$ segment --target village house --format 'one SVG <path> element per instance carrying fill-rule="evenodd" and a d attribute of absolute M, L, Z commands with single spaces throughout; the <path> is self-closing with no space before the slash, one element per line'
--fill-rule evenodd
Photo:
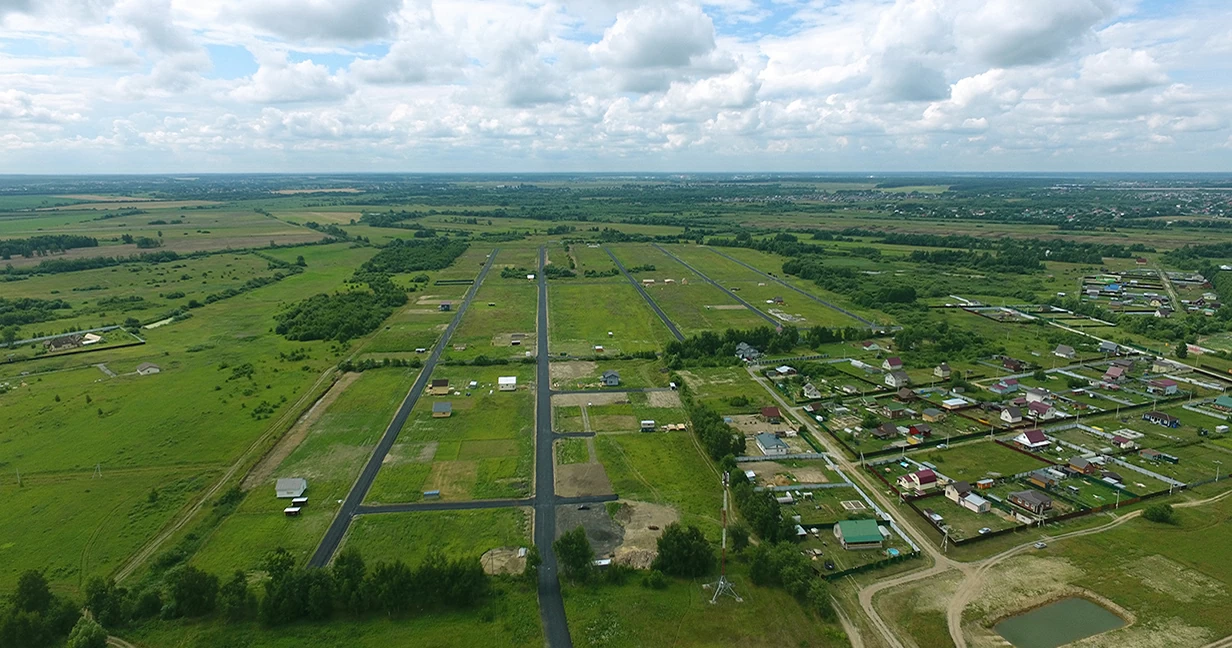
<path fill-rule="evenodd" d="M 1188 366 L 1165 359 L 1160 358 L 1153 361 L 1151 368 L 1151 373 L 1169 373 L 1173 374 L 1188 373 L 1193 370 Z"/>
<path fill-rule="evenodd" d="M 924 408 L 921 413 L 923 420 L 930 423 L 938 422 L 944 419 L 946 415 L 944 412 L 935 408 Z"/>
<path fill-rule="evenodd" d="M 449 379 L 434 379 L 430 381 L 429 392 L 432 395 L 448 395 L 450 391 L 449 383 Z"/>
<path fill-rule="evenodd" d="M 883 403 L 880 411 L 885 416 L 892 419 L 899 419 L 907 417 L 910 411 L 904 404 L 888 400 Z"/>
<path fill-rule="evenodd" d="M 1086 475 L 1092 475 L 1099 471 L 1099 466 L 1085 458 L 1081 457 L 1072 457 L 1068 462 L 1068 468 L 1074 472 Z"/>
<path fill-rule="evenodd" d="M 952 370 L 948 364 L 944 362 L 934 368 L 933 375 L 938 378 L 944 380 L 948 380 L 952 374 Z"/>
<path fill-rule="evenodd" d="M 1219 396 L 1211 403 L 1211 407 L 1218 410 L 1226 412 L 1232 412 L 1232 396 L 1224 394 Z"/>
<path fill-rule="evenodd" d="M 433 403 L 432 408 L 432 418 L 447 418 L 451 416 L 452 412 L 452 404 L 448 401 L 438 401 Z"/>
<path fill-rule="evenodd" d="M 1052 418 L 1056 415 L 1056 410 L 1051 404 L 1044 402 L 1032 402 L 1027 405 L 1027 410 L 1032 419 L 1037 421 L 1042 420 L 1046 420 Z"/>
<path fill-rule="evenodd" d="M 1052 499 L 1045 494 L 1034 490 L 1026 490 L 1024 491 L 1013 492 L 1008 495 L 1008 499 L 1011 503 L 1035 514 L 1040 515 L 1052 508 Z"/>
<path fill-rule="evenodd" d="M 1099 344 L 1098 350 L 1100 353 L 1107 354 L 1117 354 L 1119 350 L 1119 346 L 1115 343 L 1110 341 L 1104 341 Z"/>
<path fill-rule="evenodd" d="M 1167 306 L 1161 306 L 1156 309 L 1154 316 L 1157 318 L 1168 318 L 1174 313 L 1173 309 Z"/>
<path fill-rule="evenodd" d="M 1124 480 L 1120 474 L 1116 472 L 1108 470 L 1105 470 L 1100 473 L 1101 480 L 1115 484 L 1123 484 Z"/>
<path fill-rule="evenodd" d="M 761 358 L 762 354 L 756 349 L 750 345 L 744 342 L 739 342 L 736 347 L 735 356 L 746 362 L 753 362 Z"/>
<path fill-rule="evenodd" d="M 755 440 L 757 446 L 762 453 L 767 456 L 784 455 L 788 454 L 789 450 L 787 444 L 773 434 L 769 433 L 761 433 L 756 435 Z"/>
<path fill-rule="evenodd" d="M 276 480 L 276 498 L 283 499 L 292 499 L 302 497 L 308 486 L 307 480 L 303 478 L 280 478 Z"/>
<path fill-rule="evenodd" d="M 898 427 L 892 423 L 886 422 L 874 428 L 871 432 L 878 439 L 886 440 L 897 437 L 899 434 Z"/>
<path fill-rule="evenodd" d="M 901 370 L 903 367 L 903 361 L 898 357 L 887 357 L 881 365 L 883 370 L 891 372 Z"/>
<path fill-rule="evenodd" d="M 614 370 L 608 370 L 601 373 L 600 381 L 603 386 L 620 386 L 620 376 L 618 372 Z"/>
<path fill-rule="evenodd" d="M 1060 476 L 1051 469 L 1040 469 L 1032 472 L 1028 477 L 1028 481 L 1042 488 L 1051 488 L 1057 486 L 1060 481 Z"/>
<path fill-rule="evenodd" d="M 80 334 L 69 334 L 44 341 L 43 345 L 48 352 L 55 352 L 68 350 L 82 346 L 83 336 Z"/>
<path fill-rule="evenodd" d="M 1015 372 L 1022 372 L 1027 368 L 1027 364 L 1023 361 L 1007 356 L 1002 358 L 1002 366 L 1006 369 Z"/>
<path fill-rule="evenodd" d="M 1112 445 L 1123 450 L 1132 450 L 1136 448 L 1137 444 L 1133 441 L 1121 435 L 1113 435 L 1111 439 Z"/>
<path fill-rule="evenodd" d="M 1164 378 L 1152 380 L 1148 383 L 1147 388 L 1148 393 L 1158 395 L 1170 396 L 1178 393 L 1178 383 L 1170 379 Z"/>
<path fill-rule="evenodd" d="M 783 366 L 776 367 L 775 370 L 779 377 L 787 377 L 792 376 L 797 374 L 797 370 L 795 368 L 785 365 L 781 365 Z"/>
<path fill-rule="evenodd" d="M 1001 410 L 1000 414 L 1000 418 L 1004 423 L 1012 425 L 1022 422 L 1022 414 L 1020 409 L 1014 406 L 1010 406 Z"/>
<path fill-rule="evenodd" d="M 972 487 L 970 483 L 965 481 L 952 481 L 945 487 L 945 497 L 956 503 L 962 498 L 972 491 Z"/>
<path fill-rule="evenodd" d="M 1054 349 L 1053 354 L 1058 357 L 1066 359 L 1073 359 L 1076 355 L 1073 347 L 1068 345 L 1060 344 Z"/>
<path fill-rule="evenodd" d="M 1045 448 L 1049 446 L 1052 441 L 1039 429 L 1030 429 L 1022 432 L 1013 439 L 1014 443 L 1027 450 L 1037 450 Z"/>
<path fill-rule="evenodd" d="M 765 421 L 772 424 L 780 424 L 782 417 L 779 408 L 771 406 L 772 407 L 763 407 L 760 412 Z"/>
<path fill-rule="evenodd" d="M 933 433 L 931 426 L 926 423 L 918 423 L 908 427 L 908 435 L 924 438 L 930 437 Z"/>
<path fill-rule="evenodd" d="M 1142 419 L 1160 426 L 1171 428 L 1176 428 L 1180 427 L 1180 423 L 1179 419 L 1171 415 L 1157 411 L 1151 411 L 1143 414 Z"/>
<path fill-rule="evenodd" d="M 942 401 L 941 405 L 944 410 L 953 411 L 965 408 L 971 405 L 972 403 L 963 398 L 957 397 L 949 398 Z"/>
<path fill-rule="evenodd" d="M 160 373 L 161 369 L 158 365 L 146 362 L 148 363 L 143 363 L 137 366 L 136 371 L 137 375 L 146 376 Z"/>
<path fill-rule="evenodd" d="M 1049 398 L 1050 394 L 1047 390 L 1033 387 L 1026 390 L 1025 398 L 1027 403 L 1033 403 L 1044 402 Z"/>
<path fill-rule="evenodd" d="M 1004 395 L 1015 392 L 1019 389 L 1019 384 L 1018 379 L 1008 378 L 1000 380 L 989 387 L 989 390 L 999 395 Z"/>
<path fill-rule="evenodd" d="M 936 488 L 938 484 L 936 474 L 930 469 L 925 468 L 917 471 L 900 476 L 898 480 L 899 487 L 904 490 L 913 490 L 921 493 Z"/>
<path fill-rule="evenodd" d="M 811 383 L 807 383 L 803 386 L 802 393 L 805 399 L 813 400 L 820 399 L 822 395 L 818 388 Z"/>
<path fill-rule="evenodd" d="M 821 414 L 824 410 L 824 405 L 820 403 L 809 403 L 803 406 L 803 410 L 807 413 L 811 415 L 816 415 Z"/>
<path fill-rule="evenodd" d="M 910 380 L 907 374 L 902 371 L 893 371 L 885 375 L 884 381 L 886 385 L 892 388 L 899 388 L 908 386 L 910 384 Z"/>
<path fill-rule="evenodd" d="M 1125 380 L 1127 376 L 1127 371 L 1125 367 L 1117 365 L 1113 365 L 1108 368 L 1102 376 L 1102 381 L 1110 383 L 1119 383 Z"/>
<path fill-rule="evenodd" d="M 991 504 L 987 500 L 971 491 L 961 498 L 958 503 L 962 507 L 978 514 L 986 513 L 991 510 Z"/>
<path fill-rule="evenodd" d="M 873 352 L 881 351 L 882 347 L 876 342 L 871 340 L 863 341 L 861 345 L 863 350 Z"/>
<path fill-rule="evenodd" d="M 896 393 L 895 398 L 901 402 L 906 403 L 918 400 L 918 395 L 912 390 L 906 387 L 902 387 Z"/>
<path fill-rule="evenodd" d="M 884 536 L 875 520 L 867 519 L 847 520 L 839 521 L 833 528 L 834 535 L 844 549 L 849 550 L 880 549 L 884 541 Z"/>

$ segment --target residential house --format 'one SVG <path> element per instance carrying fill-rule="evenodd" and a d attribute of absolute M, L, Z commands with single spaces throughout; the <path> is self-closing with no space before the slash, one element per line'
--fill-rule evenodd
<path fill-rule="evenodd" d="M 1119 350 L 1119 346 L 1115 343 L 1110 341 L 1104 341 L 1099 344 L 1098 351 L 1104 354 L 1117 354 Z"/>
<path fill-rule="evenodd" d="M 901 402 L 908 403 L 919 399 L 918 395 L 912 390 L 906 387 L 902 387 L 897 392 L 895 398 Z"/>
<path fill-rule="evenodd" d="M 1058 357 L 1068 359 L 1073 359 L 1076 354 L 1074 349 L 1072 346 L 1061 344 L 1054 349 L 1053 354 Z"/>
<path fill-rule="evenodd" d="M 999 395 L 1004 395 L 1018 391 L 1019 387 L 1019 383 L 1017 379 L 1009 378 L 1000 380 L 989 387 L 989 390 Z"/>
<path fill-rule="evenodd" d="M 603 386 L 610 386 L 612 387 L 620 385 L 620 376 L 618 372 L 614 370 L 606 370 L 601 374 L 600 381 Z"/>
<path fill-rule="evenodd" d="M 1135 261 L 1137 265 L 1143 266 L 1148 264 L 1148 260 L 1146 258 L 1140 257 L 1136 257 Z"/>
<path fill-rule="evenodd" d="M 450 394 L 449 379 L 434 379 L 430 381 L 429 392 L 432 395 L 446 395 Z"/>
<path fill-rule="evenodd" d="M 1027 450 L 1037 450 L 1045 448 L 1049 446 L 1052 441 L 1039 429 L 1030 429 L 1022 432 L 1013 439 L 1014 443 Z"/>
<path fill-rule="evenodd" d="M 1232 396 L 1224 394 L 1219 396 L 1211 403 L 1211 407 L 1218 410 L 1226 412 L 1232 412 Z"/>
<path fill-rule="evenodd" d="M 894 371 L 889 373 L 885 374 L 884 383 L 888 386 L 894 388 L 899 388 L 908 386 L 910 383 L 910 379 L 906 373 L 902 371 Z"/>
<path fill-rule="evenodd" d="M 936 488 L 938 484 L 936 475 L 933 470 L 925 468 L 899 477 L 898 484 L 903 490 L 913 490 L 917 492 L 922 492 Z"/>
<path fill-rule="evenodd" d="M 52 353 L 76 348 L 82 345 L 83 338 L 82 334 L 69 334 L 48 340 L 43 343 L 46 350 Z"/>
<path fill-rule="evenodd" d="M 948 380 L 952 374 L 952 370 L 948 364 L 944 362 L 934 368 L 933 375 L 938 378 L 944 380 Z"/>
<path fill-rule="evenodd" d="M 833 528 L 834 535 L 845 550 L 879 549 L 883 545 L 884 537 L 876 521 L 869 519 L 847 520 L 839 521 Z"/>
<path fill-rule="evenodd" d="M 1046 420 L 1052 418 L 1056 415 L 1056 410 L 1051 404 L 1044 402 L 1032 402 L 1027 405 L 1028 413 L 1033 420 Z"/>
<path fill-rule="evenodd" d="M 956 397 L 952 398 L 949 398 L 942 401 L 941 405 L 944 410 L 953 411 L 965 408 L 971 405 L 973 403 L 963 398 Z"/>
<path fill-rule="evenodd" d="M 889 422 L 885 422 L 875 428 L 871 431 L 874 436 L 879 439 L 886 440 L 897 437 L 899 433 L 897 426 Z"/>
<path fill-rule="evenodd" d="M 883 370 L 891 372 L 901 370 L 903 367 L 903 361 L 898 357 L 889 357 L 884 360 L 881 366 Z"/>
<path fill-rule="evenodd" d="M 925 423 L 918 423 L 908 427 L 908 435 L 924 438 L 930 437 L 933 433 L 931 425 Z"/>
<path fill-rule="evenodd" d="M 1179 390 L 1177 382 L 1170 379 L 1165 378 L 1152 380 L 1148 383 L 1147 388 L 1148 393 L 1159 395 L 1169 396 L 1177 394 Z"/>
<path fill-rule="evenodd" d="M 783 365 L 776 368 L 775 371 L 780 377 L 785 377 L 792 376 L 797 374 L 797 370 L 792 367 L 785 365 Z"/>
<path fill-rule="evenodd" d="M 952 481 L 945 487 L 945 497 L 956 503 L 972 491 L 972 487 L 970 483 L 965 481 Z"/>
<path fill-rule="evenodd" d="M 803 387 L 802 393 L 805 399 L 813 400 L 820 399 L 822 396 L 821 392 L 811 383 L 806 383 Z"/>
<path fill-rule="evenodd" d="M 874 341 L 870 340 L 867 340 L 861 343 L 862 348 L 866 351 L 874 352 L 881 351 L 882 347 Z"/>
<path fill-rule="evenodd" d="M 308 486 L 307 480 L 303 478 L 279 478 L 276 482 L 276 498 L 285 499 L 292 499 L 302 497 Z"/>
<path fill-rule="evenodd" d="M 1154 316 L 1158 318 L 1168 318 L 1172 315 L 1174 311 L 1171 307 L 1165 306 L 1160 306 L 1155 310 Z"/>
<path fill-rule="evenodd" d="M 1156 411 L 1151 411 L 1143 414 L 1142 419 L 1155 424 L 1170 428 L 1176 428 L 1180 427 L 1180 422 L 1178 418 L 1162 412 Z"/>
<path fill-rule="evenodd" d="M 811 415 L 817 415 L 822 413 L 825 409 L 823 404 L 819 403 L 809 403 L 803 406 L 803 410 L 807 413 Z"/>
<path fill-rule="evenodd" d="M 763 407 L 760 412 L 764 420 L 769 423 L 774 424 L 781 423 L 782 418 L 779 408 L 771 406 L 772 407 Z"/>
<path fill-rule="evenodd" d="M 1038 491 L 1032 490 L 1027 490 L 1023 491 L 1013 492 L 1008 495 L 1008 499 L 1011 503 L 1035 514 L 1040 515 L 1052 508 L 1052 499 L 1047 495 Z"/>
<path fill-rule="evenodd" d="M 746 362 L 753 362 L 761 358 L 762 356 L 761 352 L 745 342 L 737 343 L 735 356 Z"/>
<path fill-rule="evenodd" d="M 158 365 L 149 362 L 138 365 L 136 371 L 139 375 L 144 376 L 160 373 L 161 369 Z"/>
<path fill-rule="evenodd" d="M 935 408 L 924 408 L 921 413 L 923 420 L 930 423 L 938 422 L 944 419 L 946 415 L 944 412 Z"/>
<path fill-rule="evenodd" d="M 1163 454 L 1157 450 L 1149 448 L 1139 450 L 1139 456 L 1145 459 L 1153 461 L 1160 461 Z"/>
<path fill-rule="evenodd" d="M 1136 448 L 1137 444 L 1133 441 L 1121 435 L 1112 435 L 1111 442 L 1114 446 L 1123 450 L 1132 450 Z"/>
<path fill-rule="evenodd" d="M 906 406 L 901 403 L 890 401 L 885 401 L 882 405 L 881 410 L 882 414 L 887 417 L 895 420 L 907 417 L 910 411 Z"/>
<path fill-rule="evenodd" d="M 438 401 L 433 403 L 432 408 L 432 418 L 449 418 L 452 414 L 452 404 L 448 401 Z"/>
<path fill-rule="evenodd" d="M 1025 399 L 1027 403 L 1045 402 L 1050 397 L 1050 393 L 1048 390 L 1037 388 L 1028 388 L 1025 395 Z"/>
<path fill-rule="evenodd" d="M 1012 425 L 1022 422 L 1022 414 L 1020 408 L 1014 406 L 1010 406 L 1001 410 L 1000 414 L 1000 418 L 1004 423 Z"/>
<path fill-rule="evenodd" d="M 1013 358 L 1007 356 L 1002 358 L 1002 366 L 1006 369 L 1015 372 L 1021 372 L 1027 369 L 1027 363 L 1023 361 Z"/>
<path fill-rule="evenodd" d="M 1117 365 L 1113 365 L 1106 370 L 1102 378 L 1103 382 L 1116 383 L 1124 382 L 1128 375 L 1127 369 L 1125 367 Z"/>
<path fill-rule="evenodd" d="M 1051 488 L 1057 486 L 1061 479 L 1050 469 L 1038 469 L 1029 474 L 1028 481 L 1042 488 Z"/>
<path fill-rule="evenodd" d="M 1103 470 L 1100 474 L 1102 480 L 1116 484 L 1123 484 L 1124 480 L 1120 474 L 1116 472 L 1108 470 Z"/>
<path fill-rule="evenodd" d="M 1086 475 L 1092 475 L 1099 471 L 1099 465 L 1094 463 L 1083 457 L 1072 457 L 1068 462 L 1068 468 L 1074 472 Z"/>
<path fill-rule="evenodd" d="M 515 376 L 507 376 L 503 377 L 498 377 L 498 387 L 499 391 L 515 391 L 517 386 L 517 380 Z"/>
<path fill-rule="evenodd" d="M 755 440 L 757 446 L 764 455 L 771 456 L 788 454 L 789 448 L 787 444 L 771 433 L 761 433 L 756 435 Z"/>

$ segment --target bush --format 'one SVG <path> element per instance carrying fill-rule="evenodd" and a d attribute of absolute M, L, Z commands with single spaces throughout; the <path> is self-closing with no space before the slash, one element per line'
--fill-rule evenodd
<path fill-rule="evenodd" d="M 1177 524 L 1178 522 L 1175 511 L 1170 504 L 1156 504 L 1146 508 L 1143 513 L 1143 517 L 1149 521 L 1162 524 Z"/>
<path fill-rule="evenodd" d="M 87 616 L 82 616 L 71 630 L 65 648 L 105 648 L 107 644 L 107 633 L 99 623 Z"/>
<path fill-rule="evenodd" d="M 653 570 L 642 577 L 642 586 L 649 589 L 662 590 L 667 588 L 669 584 L 667 579 L 661 571 Z"/>
<path fill-rule="evenodd" d="M 669 575 L 684 577 L 695 577 L 707 574 L 714 568 L 716 560 L 712 547 L 697 527 L 691 526 L 683 528 L 677 522 L 666 527 L 657 542 L 658 554 L 651 568 Z"/>

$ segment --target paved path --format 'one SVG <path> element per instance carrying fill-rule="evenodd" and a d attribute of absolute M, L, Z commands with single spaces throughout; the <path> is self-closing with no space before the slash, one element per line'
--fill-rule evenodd
<path fill-rule="evenodd" d="M 539 552 L 541 560 L 538 576 L 538 594 L 541 619 L 547 645 L 551 648 L 571 648 L 572 644 L 564 609 L 559 580 L 557 559 L 552 545 L 555 540 L 557 498 L 555 494 L 550 369 L 550 355 L 548 349 L 548 291 L 546 278 L 543 271 L 546 259 L 546 250 L 541 246 L 539 252 L 537 327 L 536 405 L 535 410 L 535 479 L 533 540 Z"/>
<path fill-rule="evenodd" d="M 502 499 L 455 501 L 438 501 L 369 505 L 361 505 L 356 510 L 355 515 L 368 515 L 390 513 L 397 513 L 489 509 L 533 506 L 536 500 L 532 498 Z M 557 505 L 575 505 L 597 504 L 617 500 L 618 496 L 614 494 L 607 495 L 586 496 L 566 498 L 557 498 Z"/>
<path fill-rule="evenodd" d="M 658 250 L 676 261 L 715 287 L 719 289 L 752 312 L 776 327 L 782 326 L 785 322 L 779 320 L 761 310 L 710 278 L 677 256 L 657 244 L 651 244 Z"/>
<path fill-rule="evenodd" d="M 606 245 L 603 249 L 608 255 L 616 266 L 642 296 L 677 340 L 684 341 L 684 336 L 666 314 L 649 295 L 642 286 L 627 270 Z"/>
<path fill-rule="evenodd" d="M 871 328 L 877 328 L 873 322 L 835 305 L 782 280 L 775 276 L 764 272 L 751 265 L 744 262 L 714 248 L 707 247 L 713 252 L 785 287 L 829 308 L 856 320 Z"/>
<path fill-rule="evenodd" d="M 323 567 L 328 564 L 340 545 L 350 524 L 360 507 L 378 473 L 383 461 L 395 442 L 411 411 L 421 395 L 432 372 L 451 336 L 467 310 L 474 296 L 491 268 L 499 251 L 498 247 L 492 251 L 474 283 L 470 287 L 451 321 L 438 340 L 407 395 L 377 445 L 308 563 L 309 567 Z"/>

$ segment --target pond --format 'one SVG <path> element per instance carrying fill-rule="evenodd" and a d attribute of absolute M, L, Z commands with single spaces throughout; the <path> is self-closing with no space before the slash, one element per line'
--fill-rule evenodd
<path fill-rule="evenodd" d="M 1125 620 L 1103 607 L 1085 598 L 1070 597 L 1006 619 L 996 624 L 994 629 L 1014 646 L 1018 648 L 1056 648 L 1084 638 L 1125 626 Z"/>

